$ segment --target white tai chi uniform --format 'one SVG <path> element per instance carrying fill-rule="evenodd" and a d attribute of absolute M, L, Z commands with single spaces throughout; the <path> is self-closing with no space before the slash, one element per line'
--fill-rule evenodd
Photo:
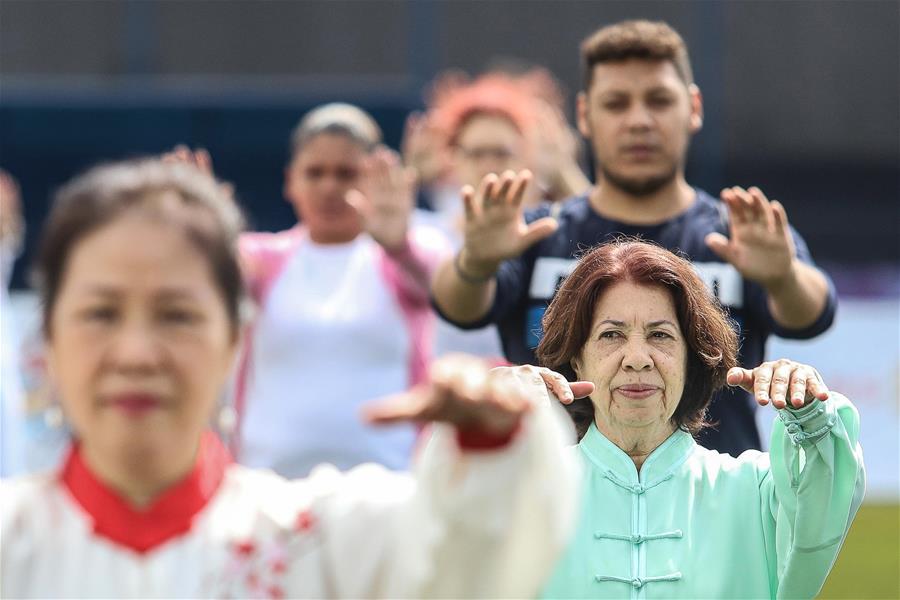
<path fill-rule="evenodd" d="M 577 464 L 563 461 L 563 446 L 572 439 L 566 419 L 555 407 L 533 410 L 510 441 L 492 447 L 438 424 L 419 455 L 414 474 L 392 472 L 369 463 L 344 474 L 329 466 L 318 467 L 308 479 L 289 481 L 269 472 L 237 466 L 212 433 L 204 438 L 194 471 L 142 511 L 135 511 L 92 475 L 75 446 L 61 474 L 25 477 L 0 483 L 2 498 L 2 548 L 0 552 L 0 595 L 5 598 L 113 598 L 450 597 L 534 597 L 565 543 L 577 510 Z"/>

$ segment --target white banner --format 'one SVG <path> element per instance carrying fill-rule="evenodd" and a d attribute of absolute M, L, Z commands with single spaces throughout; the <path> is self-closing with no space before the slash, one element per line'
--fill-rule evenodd
<path fill-rule="evenodd" d="M 867 473 L 867 501 L 900 501 L 900 301 L 893 299 L 868 300 L 849 298 L 840 300 L 835 324 L 827 333 L 811 341 L 799 341 L 771 338 L 766 354 L 771 359 L 785 357 L 815 366 L 830 389 L 841 392 L 855 404 L 860 414 L 860 436 Z M 756 417 L 767 441 L 773 418 L 770 410 L 760 409 Z"/>

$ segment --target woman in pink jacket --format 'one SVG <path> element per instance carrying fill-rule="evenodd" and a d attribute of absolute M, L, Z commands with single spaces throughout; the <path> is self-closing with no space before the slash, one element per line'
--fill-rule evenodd
<path fill-rule="evenodd" d="M 369 399 L 401 391 L 422 380 L 428 360 L 433 319 L 428 298 L 428 280 L 441 251 L 440 236 L 409 228 L 414 199 L 413 176 L 401 166 L 396 154 L 380 145 L 381 133 L 373 119 L 359 108 L 346 104 L 329 104 L 310 111 L 301 121 L 291 136 L 291 159 L 285 171 L 284 195 L 294 208 L 300 224 L 284 232 L 247 234 L 240 239 L 241 259 L 258 312 L 249 335 L 237 383 L 236 407 L 239 425 L 235 441 L 239 460 L 251 466 L 271 468 L 288 477 L 306 476 L 313 466 L 326 461 L 344 469 L 366 462 L 376 462 L 393 469 L 406 469 L 416 432 L 408 425 L 379 430 L 362 424 L 357 417 L 359 406 Z"/>

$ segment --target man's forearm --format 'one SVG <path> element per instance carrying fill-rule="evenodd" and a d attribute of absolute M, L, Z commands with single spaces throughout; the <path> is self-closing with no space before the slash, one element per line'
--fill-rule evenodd
<path fill-rule="evenodd" d="M 769 308 L 775 321 L 783 327 L 793 329 L 803 329 L 813 324 L 819 317 L 826 306 L 828 291 L 828 284 L 826 278 L 818 269 L 794 259 L 791 275 L 781 282 L 774 283 L 767 287 Z"/>
<path fill-rule="evenodd" d="M 460 273 L 459 255 L 454 255 L 445 259 L 438 268 L 432 283 L 432 293 L 436 304 L 447 317 L 459 323 L 472 323 L 484 317 L 490 309 L 496 292 L 496 281 L 489 270 L 476 274 Z"/>

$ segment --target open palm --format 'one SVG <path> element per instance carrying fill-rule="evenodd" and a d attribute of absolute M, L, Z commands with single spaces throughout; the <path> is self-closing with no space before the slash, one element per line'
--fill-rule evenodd
<path fill-rule="evenodd" d="M 383 247 L 388 250 L 395 250 L 403 246 L 406 240 L 410 217 L 414 206 L 414 187 L 415 177 L 412 171 L 403 167 L 396 153 L 385 147 L 380 147 L 365 159 L 357 188 L 348 192 L 346 200 L 357 212 L 361 220 L 363 229 Z"/>
<path fill-rule="evenodd" d="M 747 279 L 755 281 L 767 288 L 790 276 L 795 250 L 784 208 L 777 200 L 769 201 L 759 188 L 752 187 L 748 190 L 738 187 L 722 190 L 721 198 L 729 208 L 729 238 L 714 232 L 705 237 L 707 245 L 719 256 L 731 264 Z"/>
<path fill-rule="evenodd" d="M 525 170 L 518 173 L 507 171 L 501 177 L 491 173 L 484 177 L 477 190 L 465 185 L 462 191 L 465 213 L 463 254 L 466 264 L 473 266 L 475 270 L 492 271 L 501 261 L 519 256 L 529 246 L 553 233 L 557 227 L 556 220 L 548 216 L 526 225 L 522 203 L 526 189 L 532 178 L 531 171 Z"/>

